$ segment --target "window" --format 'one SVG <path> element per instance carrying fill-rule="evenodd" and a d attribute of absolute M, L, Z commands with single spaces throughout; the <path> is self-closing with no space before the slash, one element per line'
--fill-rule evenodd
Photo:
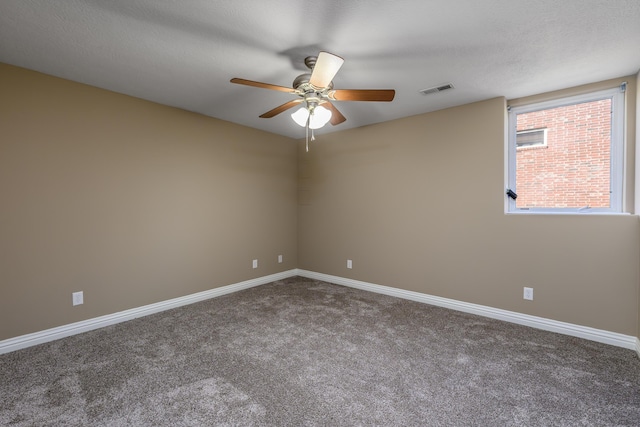
<path fill-rule="evenodd" d="M 546 129 L 535 129 L 531 130 L 517 130 L 516 139 L 516 149 L 523 149 L 537 147 L 543 147 L 547 145 Z"/>
<path fill-rule="evenodd" d="M 510 108 L 509 112 L 507 212 L 557 213 L 564 212 L 586 213 L 593 212 L 622 212 L 624 97 L 625 84 L 618 88 L 577 96 Z"/>

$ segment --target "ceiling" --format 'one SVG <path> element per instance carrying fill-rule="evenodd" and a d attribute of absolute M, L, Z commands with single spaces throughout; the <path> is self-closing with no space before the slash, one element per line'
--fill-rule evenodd
<path fill-rule="evenodd" d="M 1 0 L 0 5 L 0 62 L 11 64 L 290 137 L 301 138 L 305 135 L 286 112 L 268 120 L 257 116 L 294 97 L 286 93 L 232 84 L 228 80 L 237 77 L 290 87 L 294 78 L 305 71 L 304 58 L 325 50 L 345 58 L 345 63 L 333 81 L 336 89 L 397 89 L 392 103 L 364 102 L 335 102 L 348 121 L 335 127 L 325 126 L 318 134 L 381 122 L 499 96 L 515 98 L 637 73 L 640 68 L 640 0 L 333 0 L 179 0 Z M 454 89 L 426 96 L 418 90 L 452 82 Z"/>

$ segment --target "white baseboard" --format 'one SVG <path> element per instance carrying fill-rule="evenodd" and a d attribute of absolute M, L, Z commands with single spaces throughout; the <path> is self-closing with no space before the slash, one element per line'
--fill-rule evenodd
<path fill-rule="evenodd" d="M 100 328 L 186 305 L 265 284 L 297 275 L 297 269 L 282 272 L 257 278 L 197 293 L 135 308 L 82 321 L 0 341 L 0 354 L 8 353 L 17 350 Z"/>
<path fill-rule="evenodd" d="M 351 279 L 298 269 L 296 273 L 300 276 L 373 292 L 415 301 L 469 313 L 549 331 L 577 337 L 638 351 L 640 357 L 640 340 L 636 337 L 544 318 L 490 307 L 471 303 L 464 302 L 396 288 L 359 281 Z"/>
<path fill-rule="evenodd" d="M 0 354 L 6 353 L 126 321 L 246 289 L 297 275 L 359 289 L 433 305 L 550 331 L 634 350 L 640 355 L 640 338 L 597 329 L 514 312 L 401 289 L 380 285 L 299 269 L 293 269 L 287 271 L 241 282 L 173 299 L 49 329 L 0 341 Z"/>

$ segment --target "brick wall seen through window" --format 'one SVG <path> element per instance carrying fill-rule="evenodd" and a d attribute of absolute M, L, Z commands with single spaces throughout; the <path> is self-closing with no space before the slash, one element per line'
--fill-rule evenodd
<path fill-rule="evenodd" d="M 546 129 L 546 145 L 521 146 L 517 148 L 516 156 L 517 208 L 550 207 L 557 208 L 610 207 L 611 99 L 595 101 L 531 112 L 518 114 L 516 128 L 518 132 L 534 129 Z"/>

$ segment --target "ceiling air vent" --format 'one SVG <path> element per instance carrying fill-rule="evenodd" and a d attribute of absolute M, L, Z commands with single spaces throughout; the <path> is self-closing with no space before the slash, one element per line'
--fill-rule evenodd
<path fill-rule="evenodd" d="M 448 84 L 445 84 L 429 88 L 418 91 L 423 95 L 427 95 L 444 91 L 447 90 L 452 89 L 455 87 L 450 83 L 446 83 Z"/>

